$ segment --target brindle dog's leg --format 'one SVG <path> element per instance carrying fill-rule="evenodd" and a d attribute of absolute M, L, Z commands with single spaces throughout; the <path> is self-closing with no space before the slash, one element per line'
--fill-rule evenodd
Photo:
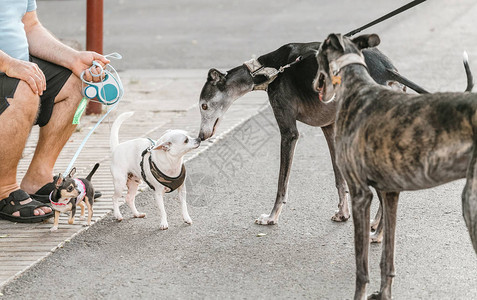
<path fill-rule="evenodd" d="M 337 222 L 347 221 L 350 216 L 348 204 L 349 192 L 347 184 L 343 176 L 336 163 L 335 151 L 334 134 L 334 123 L 332 124 L 321 128 L 325 136 L 331 156 L 332 164 L 335 176 L 335 183 L 338 190 L 339 198 L 338 210 L 331 219 Z"/>
<path fill-rule="evenodd" d="M 350 190 L 352 206 L 352 214 L 354 226 L 355 242 L 356 275 L 356 286 L 354 300 L 361 300 L 366 299 L 366 286 L 369 281 L 368 264 L 369 237 L 370 233 L 370 207 L 373 195 L 368 186 L 358 186 L 348 181 L 348 183 Z"/>
<path fill-rule="evenodd" d="M 384 223 L 384 242 L 380 264 L 381 270 L 381 284 L 380 291 L 372 295 L 367 299 L 392 299 L 391 292 L 392 283 L 395 276 L 394 260 L 395 234 L 398 202 L 399 196 L 399 192 L 387 192 L 377 191 L 382 197 Z"/>
<path fill-rule="evenodd" d="M 374 231 L 370 236 L 370 242 L 373 243 L 381 243 L 383 236 L 383 229 L 384 223 L 382 219 L 382 210 L 383 205 L 382 198 L 382 193 L 378 191 L 377 192 L 377 193 L 379 201 L 379 206 L 378 210 L 374 219 L 371 223 L 371 231 L 375 230 Z"/>
<path fill-rule="evenodd" d="M 270 215 L 263 214 L 254 222 L 261 225 L 273 225 L 277 223 L 284 204 L 286 203 L 288 195 L 288 185 L 290 172 L 295 148 L 299 135 L 299 133 L 296 127 L 296 120 L 285 119 L 283 115 L 277 118 L 277 113 L 282 115 L 282 112 L 278 112 L 274 109 L 281 135 L 280 172 L 279 170 L 278 189 L 275 203 Z"/>
<path fill-rule="evenodd" d="M 462 202 L 463 216 L 470 235 L 473 246 L 475 251 L 477 252 L 477 143 L 474 139 L 474 146 L 473 153 L 468 169 L 466 178 L 467 178 L 465 187 L 463 191 L 462 198 Z"/>

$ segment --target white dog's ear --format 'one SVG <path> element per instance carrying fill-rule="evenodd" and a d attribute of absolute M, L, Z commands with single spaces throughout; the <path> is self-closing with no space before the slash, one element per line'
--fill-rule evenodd
<path fill-rule="evenodd" d="M 160 144 L 155 147 L 154 150 L 161 150 L 166 151 L 166 152 L 170 150 L 171 144 L 171 142 L 164 142 Z"/>

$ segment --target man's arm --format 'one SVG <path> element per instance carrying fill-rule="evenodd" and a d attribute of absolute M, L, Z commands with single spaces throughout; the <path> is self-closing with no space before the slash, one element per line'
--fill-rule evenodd
<path fill-rule="evenodd" d="M 22 19 L 29 45 L 29 51 L 32 55 L 53 63 L 60 65 L 69 69 L 77 76 L 79 77 L 82 72 L 92 66 L 93 59 L 104 65 L 110 62 L 101 55 L 95 52 L 87 51 L 78 51 L 62 43 L 57 39 L 39 22 L 36 11 L 32 11 L 26 13 Z M 92 81 L 90 74 L 85 74 L 85 80 Z"/>
<path fill-rule="evenodd" d="M 13 58 L 8 55 L 0 50 L 0 72 L 4 72 L 8 76 L 13 78 L 17 78 L 24 81 L 29 84 L 32 91 L 36 94 L 42 95 L 43 92 L 46 88 L 46 81 L 45 77 L 43 73 L 36 64 L 29 62 Z"/>

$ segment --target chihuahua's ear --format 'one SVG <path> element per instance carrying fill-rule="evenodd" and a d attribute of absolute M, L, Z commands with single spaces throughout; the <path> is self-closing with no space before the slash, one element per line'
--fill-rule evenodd
<path fill-rule="evenodd" d="M 213 68 L 209 70 L 208 74 L 208 78 L 207 80 L 213 85 L 223 84 L 225 81 L 225 76 L 227 75 L 222 73 L 216 69 Z"/>
<path fill-rule="evenodd" d="M 171 142 L 164 142 L 160 144 L 155 147 L 154 150 L 162 150 L 167 152 L 168 151 L 169 151 L 172 144 Z"/>
<path fill-rule="evenodd" d="M 54 183 L 55 183 L 56 188 L 58 188 L 63 182 L 63 177 L 61 173 L 57 176 L 57 177 Z"/>
<path fill-rule="evenodd" d="M 76 170 L 75 166 L 74 168 L 72 168 L 67 177 L 71 178 L 75 175 L 76 171 Z"/>
<path fill-rule="evenodd" d="M 324 42 L 323 46 L 324 48 L 328 48 L 329 47 L 339 51 L 344 52 L 344 46 L 342 38 L 343 37 L 339 34 L 330 34 L 326 40 Z"/>
<path fill-rule="evenodd" d="M 374 34 L 365 34 L 367 35 L 362 35 L 352 39 L 352 42 L 356 44 L 359 49 L 361 49 L 378 46 L 380 43 L 380 39 L 378 35 Z"/>

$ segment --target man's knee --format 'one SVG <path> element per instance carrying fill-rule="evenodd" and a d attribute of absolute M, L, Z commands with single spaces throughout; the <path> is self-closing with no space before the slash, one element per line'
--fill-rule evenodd
<path fill-rule="evenodd" d="M 9 109 L 17 118 L 19 114 L 18 112 L 21 111 L 21 115 L 26 116 L 29 121 L 33 122 L 38 114 L 40 100 L 40 96 L 34 93 L 30 87 L 26 82 L 20 80 L 14 94 L 13 99 L 9 99 L 9 108 L 6 109 L 4 113 L 9 114 Z"/>
<path fill-rule="evenodd" d="M 55 98 L 55 103 L 60 102 L 66 100 L 69 102 L 73 102 L 74 105 L 74 103 L 79 104 L 79 102 L 82 98 L 83 97 L 81 93 L 82 83 L 80 79 L 72 73 L 65 83 L 58 94 Z"/>

